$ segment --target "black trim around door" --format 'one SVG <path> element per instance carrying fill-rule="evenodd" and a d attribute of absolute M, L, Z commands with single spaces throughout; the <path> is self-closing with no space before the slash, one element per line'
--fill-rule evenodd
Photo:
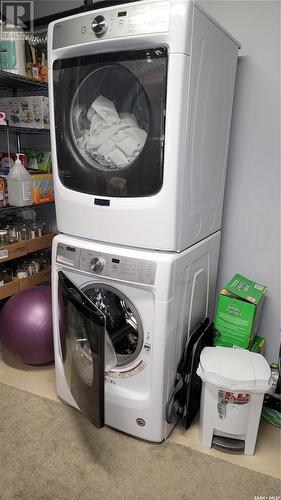
<path fill-rule="evenodd" d="M 58 275 L 59 297 L 58 296 L 60 318 L 59 319 L 61 347 L 65 372 L 66 381 L 73 397 L 81 411 L 95 427 L 100 428 L 104 426 L 104 375 L 105 365 L 104 360 L 106 319 L 102 312 L 83 294 L 63 272 L 59 271 Z"/>
<path fill-rule="evenodd" d="M 90 55 L 55 60 L 53 66 L 54 111 L 58 173 L 61 182 L 67 189 L 96 196 L 117 197 L 143 197 L 155 195 L 162 189 L 164 173 L 164 155 L 168 51 L 166 47 L 158 47 L 145 50 L 136 50 L 106 53 L 94 53 Z M 115 134 L 111 141 L 101 139 L 100 128 L 93 125 L 91 114 L 96 115 L 91 108 L 99 98 L 105 99 L 114 106 L 119 118 L 126 116 L 130 123 L 123 138 L 125 142 L 115 144 Z M 129 139 L 131 126 L 133 133 L 138 135 L 133 122 L 147 135 L 144 144 L 140 141 L 138 154 L 135 150 L 136 141 Z M 119 153 L 131 158 L 129 164 L 116 168 L 104 157 L 119 157 Z M 104 149 L 104 156 L 99 157 L 99 151 Z M 110 142 L 113 151 L 107 150 Z M 89 149 L 92 140 L 94 149 Z"/>

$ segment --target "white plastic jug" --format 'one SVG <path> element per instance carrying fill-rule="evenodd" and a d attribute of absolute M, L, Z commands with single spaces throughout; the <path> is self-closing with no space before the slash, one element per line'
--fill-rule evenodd
<path fill-rule="evenodd" d="M 8 191 L 8 201 L 11 206 L 25 206 L 33 204 L 32 187 L 32 177 L 27 171 L 23 165 L 19 158 L 20 154 L 17 154 L 17 159 L 15 163 L 7 177 Z"/>

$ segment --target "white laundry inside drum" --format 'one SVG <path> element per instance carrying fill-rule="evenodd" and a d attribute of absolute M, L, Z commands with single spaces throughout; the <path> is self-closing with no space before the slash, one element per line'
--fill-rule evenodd
<path fill-rule="evenodd" d="M 87 120 L 90 124 L 89 128 L 85 129 L 82 134 L 77 140 L 77 144 L 81 151 L 85 153 L 92 159 L 99 163 L 100 166 L 112 169 L 120 169 L 132 164 L 141 152 L 145 144 L 147 137 L 147 132 L 139 127 L 134 115 L 126 112 L 118 113 L 113 102 L 100 94 L 93 102 L 87 111 Z M 81 122 L 81 115 L 85 113 L 85 108 L 78 106 L 73 109 L 73 119 L 77 124 Z"/>

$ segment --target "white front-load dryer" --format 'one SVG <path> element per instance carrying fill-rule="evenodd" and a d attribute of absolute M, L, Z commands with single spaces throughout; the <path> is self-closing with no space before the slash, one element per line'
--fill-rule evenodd
<path fill-rule="evenodd" d="M 221 222 L 238 44 L 224 29 L 211 19 L 190 0 L 143 0 L 136 2 L 104 8 L 58 20 L 49 25 L 48 38 L 49 92 L 52 154 L 58 230 L 64 233 L 103 242 L 164 251 L 181 251 L 220 229 Z"/>
<path fill-rule="evenodd" d="M 220 237 L 220 231 L 179 255 L 174 253 L 155 252 L 101 244 L 64 235 L 57 235 L 53 241 L 52 291 L 55 362 L 57 390 L 60 397 L 69 404 L 80 409 L 95 426 L 101 427 L 105 424 L 132 435 L 158 443 L 167 437 L 173 426 L 166 421 L 166 405 L 175 381 L 177 366 L 181 356 L 184 344 L 189 335 L 205 317 L 211 315 L 214 301 Z"/>

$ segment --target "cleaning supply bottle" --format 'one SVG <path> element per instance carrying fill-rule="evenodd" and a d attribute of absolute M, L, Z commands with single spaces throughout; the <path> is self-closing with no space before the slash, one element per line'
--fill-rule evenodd
<path fill-rule="evenodd" d="M 30 175 L 22 164 L 19 153 L 16 154 L 17 158 L 14 165 L 10 171 L 7 178 L 8 190 L 8 201 L 11 206 L 25 206 L 33 204 L 32 187 L 32 176 Z"/>

